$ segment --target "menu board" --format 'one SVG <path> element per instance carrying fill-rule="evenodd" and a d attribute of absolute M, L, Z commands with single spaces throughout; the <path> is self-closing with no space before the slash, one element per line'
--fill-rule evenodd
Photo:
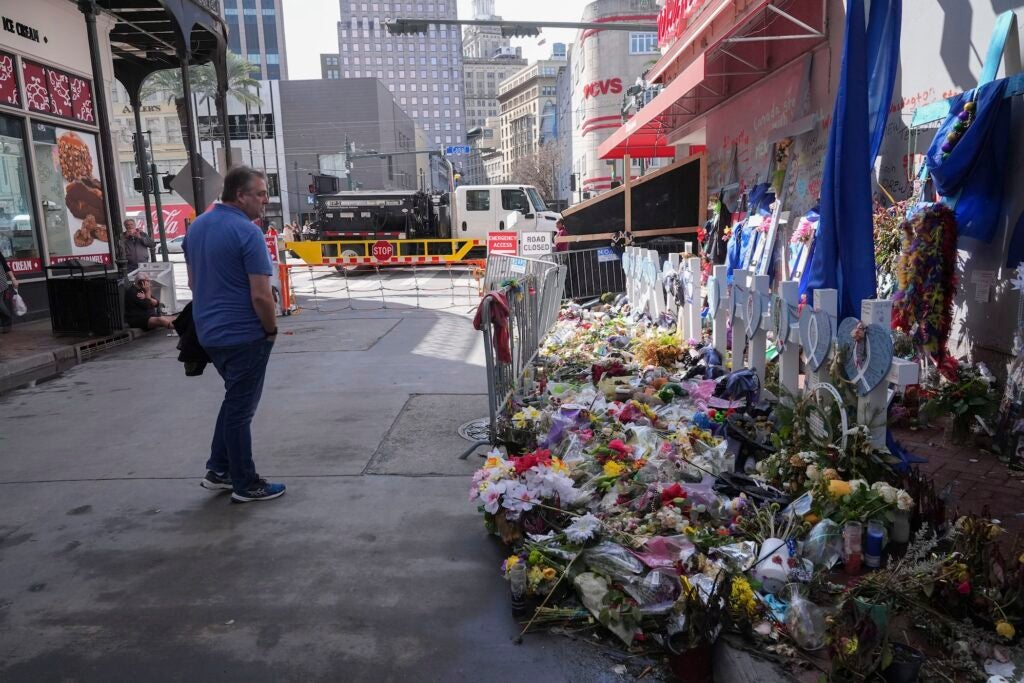
<path fill-rule="evenodd" d="M 106 218 L 104 189 L 99 179 L 99 167 L 95 135 L 35 122 L 32 127 L 37 166 L 36 171 L 38 188 L 43 202 L 46 229 L 51 265 L 74 259 L 111 263 L 110 233 Z"/>

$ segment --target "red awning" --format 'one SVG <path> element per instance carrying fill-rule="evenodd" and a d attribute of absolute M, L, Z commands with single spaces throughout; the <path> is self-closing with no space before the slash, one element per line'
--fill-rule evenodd
<path fill-rule="evenodd" d="M 672 131 L 671 113 L 684 95 L 692 90 L 704 80 L 704 55 L 701 55 L 652 100 L 599 146 L 598 154 L 600 159 L 621 159 L 627 154 L 634 158 L 671 158 L 675 156 L 675 148 L 667 144 L 667 135 Z"/>
<path fill-rule="evenodd" d="M 806 53 L 825 39 L 824 30 L 825 16 L 823 3 L 812 0 L 764 0 L 756 4 L 719 40 L 691 62 L 652 100 L 599 147 L 599 159 L 618 159 L 627 154 L 635 158 L 674 157 L 674 148 L 668 144 L 668 136 Z"/>

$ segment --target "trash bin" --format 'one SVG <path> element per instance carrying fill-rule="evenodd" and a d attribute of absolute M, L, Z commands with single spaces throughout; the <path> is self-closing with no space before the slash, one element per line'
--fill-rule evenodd
<path fill-rule="evenodd" d="M 105 265 L 74 260 L 45 268 L 49 306 L 53 333 L 87 333 L 102 337 L 124 329 L 124 284 L 120 282 L 116 271 L 110 271 Z"/>

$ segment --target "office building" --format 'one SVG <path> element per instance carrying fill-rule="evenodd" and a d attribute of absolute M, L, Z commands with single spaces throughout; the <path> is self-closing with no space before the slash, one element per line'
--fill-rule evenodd
<path fill-rule="evenodd" d="M 341 78 L 340 65 L 340 56 L 335 53 L 320 53 L 321 78 L 331 80 L 337 80 Z"/>
<path fill-rule="evenodd" d="M 463 33 L 465 113 L 467 130 L 485 127 L 486 118 L 499 116 L 498 85 L 528 64 L 521 56 L 521 48 L 512 48 L 510 39 L 502 36 L 500 28 L 495 26 L 467 26 Z M 502 17 L 494 15 L 494 0 L 474 0 L 474 19 L 485 19 L 498 20 Z M 481 142 L 482 146 L 494 146 Z"/>
<path fill-rule="evenodd" d="M 368 78 L 378 78 L 394 96 L 399 105 L 426 134 L 428 145 L 432 148 L 465 142 L 462 48 L 461 34 L 457 26 L 429 24 L 426 34 L 394 36 L 388 33 L 383 24 L 387 18 L 417 19 L 423 21 L 457 18 L 456 0 L 408 3 L 340 0 L 340 17 L 338 33 L 341 80 Z"/>
<path fill-rule="evenodd" d="M 623 124 L 623 103 L 626 92 L 660 57 L 657 32 L 597 31 L 578 31 L 572 54 L 572 92 L 573 124 L 572 139 L 573 171 L 577 176 L 578 198 L 592 196 L 610 189 L 614 180 L 622 181 L 623 172 L 598 157 L 598 147 Z M 656 24 L 657 8 L 648 0 L 596 0 L 585 7 L 581 18 L 582 22 L 627 22 Z M 663 164 L 661 160 L 633 159 L 631 172 L 636 177 L 643 168 Z"/>
<path fill-rule="evenodd" d="M 304 217 L 311 211 L 311 198 L 307 191 L 311 174 L 323 173 L 342 175 L 346 152 L 352 149 L 357 157 L 346 159 L 352 163 L 351 182 L 343 178 L 341 189 L 389 190 L 411 190 L 419 187 L 416 156 L 411 154 L 359 158 L 357 155 L 414 151 L 417 135 L 413 120 L 399 108 L 389 90 L 376 78 L 343 78 L 338 80 L 293 80 L 280 83 L 283 125 L 283 145 L 287 169 L 297 190 L 289 196 L 294 214 Z"/>
<path fill-rule="evenodd" d="M 228 44 L 231 51 L 243 57 L 255 67 L 259 67 L 259 71 L 252 74 L 253 78 L 259 80 L 284 80 L 288 78 L 283 16 L 282 9 L 283 0 L 221 0 L 223 15 L 228 28 Z"/>
<path fill-rule="evenodd" d="M 498 184 L 503 181 L 503 153 L 501 147 L 501 116 L 491 116 L 486 119 L 482 128 L 482 133 L 479 145 L 481 152 L 481 162 L 484 167 L 485 184 Z"/>
<path fill-rule="evenodd" d="M 479 59 L 488 59 L 494 57 L 498 52 L 510 50 L 511 39 L 503 37 L 501 28 L 497 26 L 477 26 L 471 25 L 465 27 L 463 31 L 463 53 L 466 58 Z M 473 20 L 501 20 L 501 17 L 495 14 L 495 0 L 473 0 Z"/>
<path fill-rule="evenodd" d="M 507 79 L 527 65 L 527 61 L 516 56 L 514 51 L 510 56 L 504 56 L 493 58 L 465 58 L 464 63 L 464 80 L 466 129 L 484 127 L 487 117 L 499 116 L 498 89 L 499 84 Z"/>
<path fill-rule="evenodd" d="M 511 180 L 512 170 L 517 161 L 537 153 L 543 145 L 556 142 L 557 136 L 556 80 L 559 69 L 567 64 L 564 59 L 556 60 L 550 59 L 536 62 L 521 69 L 500 84 L 498 95 L 500 118 L 501 149 L 503 153 L 502 176 L 505 180 Z"/>
<path fill-rule="evenodd" d="M 572 50 L 570 45 L 566 52 L 567 62 L 559 68 L 556 80 L 556 96 L 557 126 L 560 133 L 557 139 L 558 151 L 558 170 L 556 179 L 554 200 L 560 206 L 567 206 L 574 203 L 574 196 L 572 178 L 573 155 L 572 151 L 573 135 L 568 132 L 572 130 Z"/>

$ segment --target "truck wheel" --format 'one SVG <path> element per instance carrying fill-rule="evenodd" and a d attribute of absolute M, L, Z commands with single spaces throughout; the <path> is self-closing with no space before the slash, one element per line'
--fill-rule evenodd
<path fill-rule="evenodd" d="M 364 270 L 359 270 L 364 266 L 356 265 L 341 265 L 335 266 L 335 270 L 339 273 L 346 273 L 350 276 L 367 272 Z M 339 256 L 341 258 L 358 258 L 364 256 L 348 246 Z"/>

